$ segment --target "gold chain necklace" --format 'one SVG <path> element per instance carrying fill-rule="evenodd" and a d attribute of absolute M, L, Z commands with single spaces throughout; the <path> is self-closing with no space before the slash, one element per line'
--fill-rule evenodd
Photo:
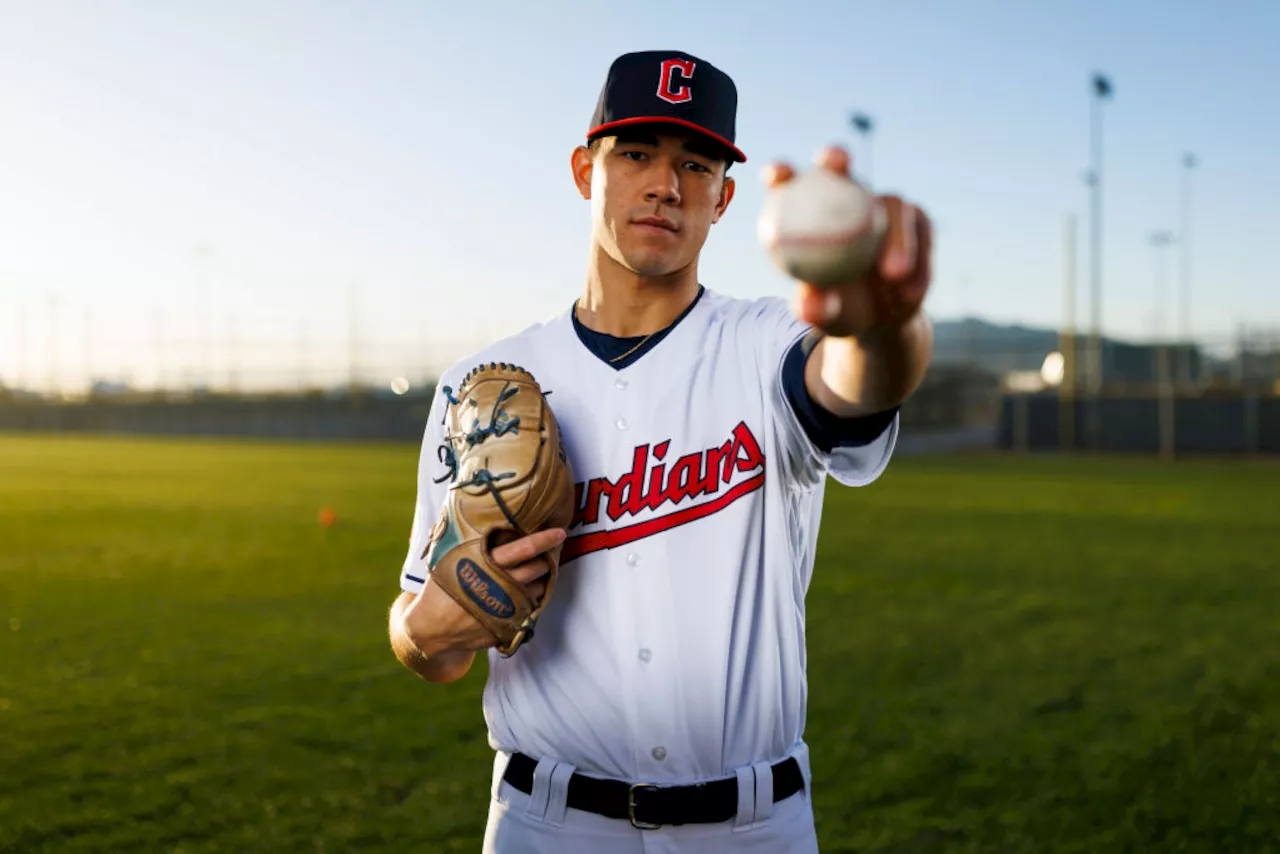
<path fill-rule="evenodd" d="M 637 344 L 627 351 L 620 355 L 609 360 L 610 365 L 611 364 L 615 363 L 634 353 L 644 345 L 655 333 L 650 333 L 643 337 Z"/>
<path fill-rule="evenodd" d="M 642 347 L 654 335 L 661 329 L 644 336 L 639 342 L 627 351 L 619 355 L 608 360 L 608 364 L 613 364 L 618 362 L 633 354 Z M 575 303 L 575 317 L 576 315 L 577 306 Z"/>

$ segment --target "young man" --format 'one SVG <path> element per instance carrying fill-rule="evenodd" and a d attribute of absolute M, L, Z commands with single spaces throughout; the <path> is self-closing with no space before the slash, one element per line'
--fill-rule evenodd
<path fill-rule="evenodd" d="M 492 653 L 493 638 L 429 580 L 421 558 L 446 487 L 439 483 L 442 401 L 438 396 L 424 439 L 410 546 L 390 619 L 391 643 L 399 659 L 428 682 L 450 682 L 467 673 L 478 651 L 489 651 L 484 711 L 496 755 L 485 852 L 816 852 L 805 728 L 806 697 L 804 609 L 827 476 L 849 487 L 870 484 L 885 469 L 896 441 L 898 407 L 920 382 L 931 354 L 931 331 L 920 309 L 929 282 L 930 230 L 926 216 L 897 198 L 883 198 L 891 223 L 876 273 L 828 293 L 797 282 L 794 299 L 737 300 L 700 284 L 699 251 L 735 195 L 729 164 L 747 159 L 735 145 L 736 88 L 728 76 L 703 60 L 677 51 L 622 55 L 610 67 L 586 141 L 571 154 L 574 185 L 591 206 L 593 226 L 585 289 L 567 311 L 458 362 L 439 382 L 450 386 L 478 362 L 509 362 L 527 368 L 548 394 L 578 483 L 578 511 L 568 530 L 542 531 L 497 549 L 494 556 L 537 596 L 548 567 L 538 555 L 561 545 L 559 578 L 532 640 L 509 658 Z M 821 158 L 825 168 L 848 171 L 848 155 L 831 148 Z M 779 163 L 767 172 L 771 187 L 789 179 L 793 170 Z"/>

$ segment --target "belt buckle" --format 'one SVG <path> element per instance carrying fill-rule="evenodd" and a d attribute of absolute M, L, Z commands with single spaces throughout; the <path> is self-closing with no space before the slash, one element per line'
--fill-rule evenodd
<path fill-rule="evenodd" d="M 636 828 L 646 830 L 658 829 L 663 826 L 659 824 L 651 824 L 637 821 L 635 813 L 636 805 L 635 793 L 639 789 L 651 789 L 656 790 L 660 788 L 658 785 L 646 783 L 637 783 L 629 786 L 628 793 L 628 815 L 631 825 Z"/>

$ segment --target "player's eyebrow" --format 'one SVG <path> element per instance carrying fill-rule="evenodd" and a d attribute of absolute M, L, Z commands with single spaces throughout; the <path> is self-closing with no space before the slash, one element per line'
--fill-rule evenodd
<path fill-rule="evenodd" d="M 688 153 L 714 161 L 726 159 L 724 152 L 712 142 L 699 137 L 691 137 L 684 140 L 683 149 Z"/>
<path fill-rule="evenodd" d="M 711 160 L 725 159 L 724 152 L 711 141 L 698 136 L 689 136 L 682 139 L 682 151 Z M 632 144 L 656 147 L 660 144 L 656 133 L 634 130 L 621 132 L 617 136 L 616 145 L 623 145 Z"/>

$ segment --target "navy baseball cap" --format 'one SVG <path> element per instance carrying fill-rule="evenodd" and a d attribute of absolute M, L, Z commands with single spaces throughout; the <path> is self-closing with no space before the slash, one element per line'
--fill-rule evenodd
<path fill-rule="evenodd" d="M 611 64 L 587 134 L 587 141 L 615 133 L 620 129 L 632 125 L 671 124 L 695 131 L 726 148 L 729 157 L 736 162 L 745 162 L 747 158 L 735 144 L 737 93 L 735 84 L 729 76 L 708 62 L 681 51 L 646 51 L 623 54 Z"/>

